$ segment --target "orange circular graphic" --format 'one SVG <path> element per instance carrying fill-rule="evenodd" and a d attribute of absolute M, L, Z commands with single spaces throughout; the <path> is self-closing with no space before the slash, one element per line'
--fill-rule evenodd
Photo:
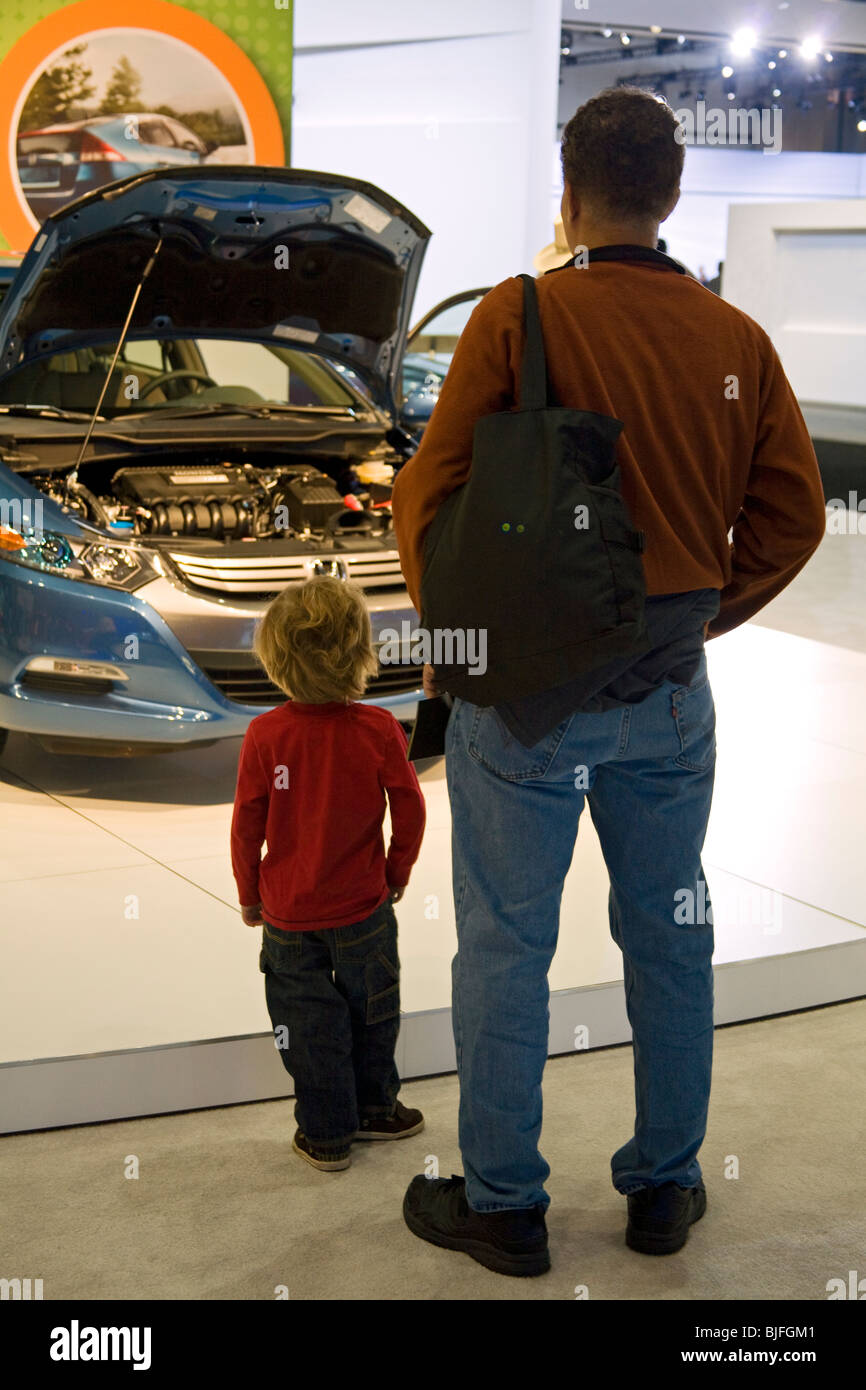
<path fill-rule="evenodd" d="M 122 20 L 114 0 L 81 0 L 41 20 L 19 40 L 0 63 L 0 129 L 8 134 L 8 159 L 0 162 L 0 231 L 14 251 L 25 252 L 40 224 L 28 205 L 17 176 L 17 108 L 47 61 L 68 45 L 100 31 L 147 31 L 187 44 L 211 64 L 224 79 L 246 121 L 251 139 L 250 163 L 275 166 L 284 164 L 284 143 L 279 115 L 266 85 L 254 64 L 232 39 L 206 19 L 165 0 L 136 0 L 134 19 Z"/>

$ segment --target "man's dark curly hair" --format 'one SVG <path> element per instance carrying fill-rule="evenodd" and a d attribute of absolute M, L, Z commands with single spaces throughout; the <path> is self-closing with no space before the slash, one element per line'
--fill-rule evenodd
<path fill-rule="evenodd" d="M 685 147 L 675 138 L 679 123 L 668 103 L 651 92 L 637 87 L 626 86 L 607 89 L 581 106 L 564 128 L 560 149 L 565 183 L 606 216 L 628 220 L 662 220 L 678 188 L 684 163 Z"/>

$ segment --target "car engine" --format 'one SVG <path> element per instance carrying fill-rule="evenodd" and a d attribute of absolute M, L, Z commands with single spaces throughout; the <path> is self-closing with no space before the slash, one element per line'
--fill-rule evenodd
<path fill-rule="evenodd" d="M 101 480 L 53 477 L 33 482 L 69 510 L 119 535 L 161 538 L 194 538 L 221 541 L 326 535 L 356 530 L 385 531 L 391 526 L 390 486 L 373 485 L 372 492 L 359 483 L 355 470 L 340 460 L 336 478 L 309 463 L 260 467 L 247 462 L 161 462 L 121 467 Z"/>
<path fill-rule="evenodd" d="M 130 467 L 119 469 L 112 478 L 114 496 L 122 509 L 131 515 L 136 533 L 145 535 L 208 536 L 213 539 L 250 537 L 256 535 L 263 495 L 251 468 L 232 466 L 219 467 L 167 466 L 162 468 Z M 111 520 L 115 525 L 120 518 L 116 514 Z"/>

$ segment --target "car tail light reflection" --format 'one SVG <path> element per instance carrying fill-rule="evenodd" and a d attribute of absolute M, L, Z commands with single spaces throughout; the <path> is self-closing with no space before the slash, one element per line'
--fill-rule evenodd
<path fill-rule="evenodd" d="M 82 138 L 80 156 L 80 162 L 127 162 L 127 157 L 116 149 L 89 132 L 85 132 Z"/>

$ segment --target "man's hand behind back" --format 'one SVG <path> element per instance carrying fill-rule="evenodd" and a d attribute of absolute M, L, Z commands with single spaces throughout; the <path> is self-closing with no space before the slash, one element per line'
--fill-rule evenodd
<path fill-rule="evenodd" d="M 427 698 L 434 698 L 440 693 L 435 682 L 435 674 L 433 666 L 426 662 L 423 668 L 423 687 L 424 693 Z"/>

